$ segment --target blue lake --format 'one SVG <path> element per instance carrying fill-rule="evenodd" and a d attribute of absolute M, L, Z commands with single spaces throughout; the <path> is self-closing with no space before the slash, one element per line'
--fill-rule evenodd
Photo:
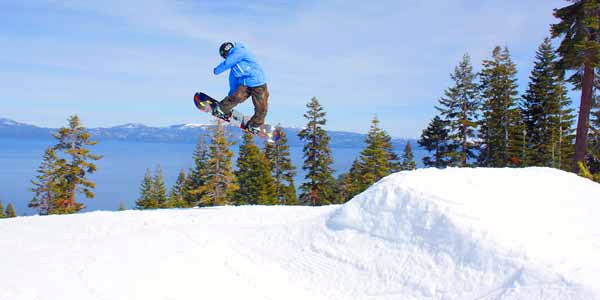
<path fill-rule="evenodd" d="M 159 163 L 162 167 L 166 183 L 169 188 L 175 181 L 180 170 L 184 169 L 186 173 L 193 163 L 194 144 L 159 143 L 124 142 L 120 141 L 103 141 L 96 146 L 91 147 L 92 153 L 102 155 L 103 159 L 97 162 L 98 171 L 89 178 L 97 184 L 95 199 L 86 199 L 80 196 L 77 200 L 86 204 L 86 211 L 95 210 L 116 210 L 120 202 L 124 202 L 127 208 L 132 208 L 139 194 L 140 184 L 147 168 L 154 169 Z M 19 215 L 34 214 L 33 210 L 27 208 L 27 204 L 34 195 L 29 190 L 32 186 L 31 181 L 36 176 L 45 148 L 55 144 L 55 140 L 34 140 L 0 139 L 0 199 L 4 204 L 12 202 Z M 334 161 L 333 167 L 337 174 L 347 171 L 358 154 L 363 149 L 355 148 L 331 148 Z M 301 147 L 291 147 L 292 159 L 298 172 L 295 183 L 302 183 L 304 174 L 301 169 L 303 159 Z M 237 151 L 238 145 L 231 148 Z"/>

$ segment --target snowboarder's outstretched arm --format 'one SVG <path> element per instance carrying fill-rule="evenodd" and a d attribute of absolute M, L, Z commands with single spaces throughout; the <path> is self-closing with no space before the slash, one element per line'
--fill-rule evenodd
<path fill-rule="evenodd" d="M 233 66 L 240 62 L 244 55 L 243 51 L 233 51 L 229 56 L 214 69 L 214 74 L 217 75 L 229 69 Z"/>

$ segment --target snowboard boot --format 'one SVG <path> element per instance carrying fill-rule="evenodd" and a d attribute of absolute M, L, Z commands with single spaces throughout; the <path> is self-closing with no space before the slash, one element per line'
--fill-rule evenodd
<path fill-rule="evenodd" d="M 260 125 L 259 126 L 255 126 L 255 125 L 251 123 L 247 123 L 244 129 L 252 134 L 257 135 L 262 135 L 263 133 L 262 129 Z"/>
<path fill-rule="evenodd" d="M 231 117 L 231 112 L 227 112 L 223 111 L 223 110 L 219 104 L 217 104 L 213 110 L 213 115 L 214 115 L 219 118 L 229 121 Z"/>

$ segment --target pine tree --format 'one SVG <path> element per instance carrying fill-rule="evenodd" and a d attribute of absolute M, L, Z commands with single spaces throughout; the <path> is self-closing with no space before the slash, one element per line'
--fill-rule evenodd
<path fill-rule="evenodd" d="M 5 215 L 3 203 L 0 200 L 0 218 L 6 218 L 6 215 Z"/>
<path fill-rule="evenodd" d="M 278 204 L 285 205 L 294 205 L 298 204 L 294 180 L 294 176 L 296 176 L 296 169 L 292 162 L 286 134 L 281 128 L 277 128 L 279 139 L 273 143 L 267 142 L 265 146 L 265 154 L 269 162 L 272 177 L 275 181 L 276 193 Z"/>
<path fill-rule="evenodd" d="M 168 208 L 168 201 L 165 183 L 164 182 L 164 178 L 161 166 L 157 165 L 152 185 L 152 196 L 157 205 L 158 208 Z"/>
<path fill-rule="evenodd" d="M 158 207 L 158 203 L 154 197 L 153 189 L 154 181 L 150 169 L 147 169 L 144 177 L 141 184 L 140 191 L 140 196 L 136 202 L 136 209 L 149 209 Z"/>
<path fill-rule="evenodd" d="M 512 124 L 508 129 L 508 136 L 510 137 L 508 151 L 508 166 L 515 167 L 526 167 L 527 165 L 526 161 L 527 155 L 527 133 L 526 126 L 523 119 L 522 112 L 519 108 L 515 108 L 508 112 L 508 117 Z"/>
<path fill-rule="evenodd" d="M 47 148 L 44 154 L 42 162 L 37 171 L 39 173 L 36 180 L 31 181 L 34 187 L 30 190 L 36 194 L 27 206 L 37 209 L 40 215 L 47 215 L 54 210 L 54 204 L 62 202 L 61 199 L 66 196 L 60 185 L 60 179 L 58 175 L 59 166 L 57 162 L 58 160 L 55 151 L 51 148 Z"/>
<path fill-rule="evenodd" d="M 67 196 L 59 203 L 55 203 L 52 213 L 72 213 L 77 212 L 86 207 L 81 203 L 75 202 L 76 193 L 82 193 L 88 198 L 94 198 L 93 190 L 96 185 L 86 177 L 87 175 L 95 173 L 97 169 L 96 165 L 89 161 L 95 161 L 101 159 L 101 156 L 95 155 L 90 153 L 86 146 L 92 146 L 97 144 L 97 142 L 90 140 L 91 135 L 82 124 L 78 116 L 74 115 L 69 118 L 67 127 L 60 128 L 57 133 L 53 135 L 58 141 L 58 145 L 54 146 L 54 150 L 64 154 L 64 158 L 59 159 L 57 162 L 59 166 L 58 175 L 64 183 L 64 190 Z"/>
<path fill-rule="evenodd" d="M 562 71 L 563 77 L 565 71 L 570 70 L 577 71 L 568 80 L 582 90 L 577 127 L 573 171 L 579 172 L 579 163 L 585 160 L 587 148 L 588 127 L 593 94 L 593 89 L 595 78 L 595 69 L 600 67 L 600 24 L 599 17 L 600 3 L 596 0 L 574 0 L 572 4 L 562 8 L 554 10 L 554 16 L 560 20 L 558 24 L 551 25 L 552 38 L 562 37 L 561 43 L 557 51 L 560 57 L 557 64 L 558 69 Z"/>
<path fill-rule="evenodd" d="M 476 157 L 476 144 L 473 142 L 475 138 L 475 132 L 477 128 L 477 112 L 479 107 L 478 94 L 478 88 L 475 82 L 476 75 L 473 71 L 469 55 L 465 54 L 462 60 L 451 75 L 454 85 L 446 90 L 443 97 L 439 100 L 440 106 L 436 107 L 444 121 L 448 124 L 450 142 L 447 149 L 450 164 L 454 166 L 469 166 L 468 161 Z"/>
<path fill-rule="evenodd" d="M 203 194 L 200 188 L 205 185 L 207 178 L 207 165 L 209 157 L 209 150 L 206 141 L 206 136 L 202 135 L 199 139 L 193 156 L 194 166 L 190 171 L 186 181 L 183 196 L 186 202 L 186 207 L 194 207 L 202 205 L 201 198 L 202 200 Z"/>
<path fill-rule="evenodd" d="M 527 132 L 527 164 L 531 166 L 547 166 L 550 164 L 552 151 L 551 137 L 550 111 L 556 109 L 550 106 L 555 103 L 558 97 L 555 78 L 552 64 L 555 58 L 555 56 L 549 39 L 545 39 L 543 44 L 539 47 L 536 53 L 536 61 L 530 77 L 530 81 L 529 86 L 523 98 L 522 105 L 523 117 Z"/>
<path fill-rule="evenodd" d="M 363 183 L 364 181 L 362 177 L 361 167 L 358 159 L 355 159 L 349 171 L 343 174 L 338 178 L 336 188 L 336 193 L 339 197 L 340 203 L 344 203 L 350 200 L 359 193 L 363 191 Z"/>
<path fill-rule="evenodd" d="M 379 126 L 379 120 L 374 117 L 369 131 L 365 140 L 365 147 L 361 152 L 357 160 L 354 161 L 352 166 L 348 173 L 342 175 L 338 178 L 336 186 L 336 195 L 338 195 L 340 203 L 346 202 L 359 193 L 365 190 L 374 183 L 378 181 L 382 178 L 392 173 L 402 170 L 403 166 L 399 158 L 393 149 L 391 142 L 391 137 L 383 130 Z"/>
<path fill-rule="evenodd" d="M 588 149 L 586 155 L 585 163 L 580 163 L 580 174 L 584 171 L 584 173 L 588 173 L 593 175 L 598 174 L 600 175 L 600 101 L 599 97 L 595 95 L 592 100 L 592 105 L 587 143 L 588 143 Z"/>
<path fill-rule="evenodd" d="M 225 130 L 222 121 L 218 120 L 214 129 L 205 169 L 206 171 L 204 184 L 189 193 L 201 195 L 200 202 L 201 205 L 209 206 L 226 205 L 231 203 L 231 196 L 238 188 L 232 166 L 232 161 L 233 153 L 230 149 L 231 144 L 225 136 Z"/>
<path fill-rule="evenodd" d="M 558 118 L 558 122 L 559 126 L 557 132 L 555 133 L 554 144 L 553 166 L 563 170 L 570 171 L 574 169 L 573 165 L 574 159 L 574 138 L 575 140 L 574 127 L 575 117 L 574 110 L 571 106 L 572 102 L 567 93 L 567 88 L 564 82 L 559 77 L 559 82 L 557 87 L 559 96 L 560 108 Z"/>
<path fill-rule="evenodd" d="M 5 217 L 8 218 L 12 218 L 16 217 L 16 213 L 12 204 L 13 203 L 9 203 L 6 209 L 5 213 Z"/>
<path fill-rule="evenodd" d="M 256 145 L 252 134 L 246 132 L 243 137 L 243 141 L 239 149 L 239 156 L 237 160 L 237 170 L 235 174 L 238 181 L 239 188 L 233 195 L 233 202 L 237 205 L 257 204 L 260 205 L 273 205 L 278 203 L 277 199 L 275 182 L 272 177 L 269 166 L 269 162 L 262 151 Z"/>
<path fill-rule="evenodd" d="M 438 116 L 435 116 L 426 129 L 423 130 L 421 137 L 418 141 L 419 145 L 429 152 L 433 152 L 433 156 L 424 156 L 423 161 L 424 165 L 429 167 L 444 168 L 448 166 L 450 162 L 449 155 L 450 142 L 448 124 Z"/>
<path fill-rule="evenodd" d="M 482 106 L 483 116 L 481 122 L 480 136 L 482 145 L 478 160 L 480 166 L 493 167 L 517 166 L 522 164 L 523 156 L 523 133 L 524 127 L 521 116 L 521 112 L 517 106 L 517 100 L 516 67 L 510 58 L 509 52 L 507 48 L 496 47 L 493 52 L 492 60 L 485 60 L 480 75 L 481 88 L 483 101 Z"/>
<path fill-rule="evenodd" d="M 375 117 L 372 121 L 371 127 L 365 140 L 366 147 L 361 152 L 359 158 L 359 164 L 360 182 L 358 188 L 359 191 L 363 191 L 382 178 L 400 169 L 400 164 L 397 156 L 394 152 L 391 142 L 391 137 L 383 130 L 379 126 L 379 120 Z"/>
<path fill-rule="evenodd" d="M 533 166 L 543 166 L 561 168 L 571 154 L 572 134 L 573 110 L 569 108 L 570 100 L 566 95 L 566 88 L 560 79 L 555 68 L 556 58 L 550 39 L 546 38 L 536 53 L 536 62 L 530 78 L 531 82 L 523 98 L 522 106 L 523 116 L 527 134 L 527 164 Z"/>
<path fill-rule="evenodd" d="M 299 132 L 298 136 L 305 143 L 303 148 L 304 158 L 303 170 L 307 171 L 305 178 L 307 181 L 302 184 L 300 188 L 302 192 L 300 198 L 302 202 L 313 206 L 329 204 L 335 201 L 336 196 L 334 194 L 335 180 L 332 175 L 334 172 L 331 166 L 333 162 L 331 155 L 329 144 L 330 139 L 323 127 L 326 124 L 325 113 L 317 98 L 313 97 L 307 105 L 308 111 L 303 115 L 308 121 L 307 127 Z"/>
<path fill-rule="evenodd" d="M 404 151 L 402 158 L 401 170 L 415 170 L 416 168 L 416 163 L 414 160 L 414 155 L 409 141 L 408 140 L 405 146 Z"/>
<path fill-rule="evenodd" d="M 187 203 L 184 198 L 186 193 L 186 176 L 185 171 L 181 169 L 175 184 L 172 188 L 169 194 L 168 207 L 172 207 L 181 208 L 187 207 Z"/>

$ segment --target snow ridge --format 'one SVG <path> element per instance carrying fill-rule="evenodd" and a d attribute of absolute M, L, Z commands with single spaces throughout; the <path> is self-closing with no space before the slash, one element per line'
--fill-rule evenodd
<path fill-rule="evenodd" d="M 352 230 L 399 245 L 408 256 L 405 268 L 426 278 L 409 279 L 400 289 L 418 299 L 425 296 L 440 300 L 449 295 L 467 299 L 595 299 L 600 293 L 597 289 L 593 295 L 594 281 L 600 274 L 600 265 L 597 260 L 600 247 L 600 231 L 588 228 L 594 218 L 588 209 L 600 208 L 592 199 L 600 197 L 600 185 L 568 173 L 546 168 L 523 169 L 450 169 L 444 170 L 428 169 L 395 174 L 385 178 L 333 213 L 326 225 L 333 230 Z M 499 190 L 496 185 L 503 181 L 507 188 Z M 579 237 L 573 240 L 573 234 Z"/>

